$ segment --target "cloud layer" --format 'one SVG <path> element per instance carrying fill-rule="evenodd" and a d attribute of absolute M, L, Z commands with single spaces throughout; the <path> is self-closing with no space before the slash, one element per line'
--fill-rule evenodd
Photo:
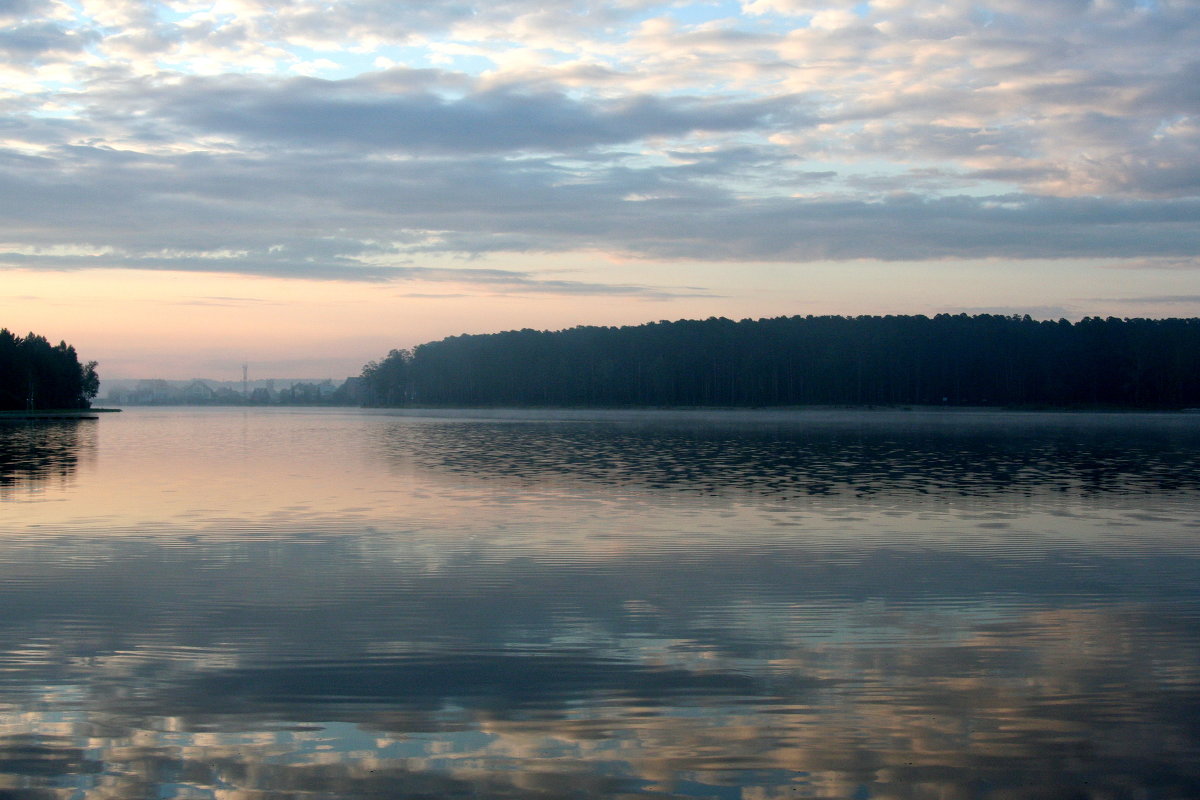
<path fill-rule="evenodd" d="M 439 280 L 428 257 L 597 252 L 633 258 L 750 261 L 1115 258 L 1140 266 L 1192 264 L 1200 245 L 1200 7 L 1190 0 L 992 0 L 988 2 L 747 0 L 741 4 L 575 1 L 548 10 L 525 0 L 472 8 L 458 3 L 222 1 L 211 6 L 113 0 L 10 0 L 0 5 L 0 109 L 0 264 L 19 267 L 177 269 L 305 278 Z M 517 270 L 501 277 L 464 269 L 456 280 L 572 293 L 589 289 Z M 641 290 L 596 285 L 600 293 Z"/>

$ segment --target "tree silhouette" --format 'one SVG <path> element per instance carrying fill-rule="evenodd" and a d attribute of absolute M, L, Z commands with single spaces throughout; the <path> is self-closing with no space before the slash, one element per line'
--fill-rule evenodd
<path fill-rule="evenodd" d="M 578 327 L 555 332 L 526 329 L 493 334 L 456 336 L 393 352 L 363 368 L 362 380 L 368 405 L 703 406 L 860 405 L 947 405 L 1170 408 L 1200 405 L 1200 319 L 1148 319 L 1084 318 L 1077 323 L 1034 320 L 1028 316 L 944 314 L 935 316 L 800 316 L 738 321 L 720 318 L 658 322 L 626 327 Z"/>
<path fill-rule="evenodd" d="M 6 329 L 0 329 L 0 410 L 84 409 L 89 407 L 99 388 L 99 378 L 94 360 L 81 365 L 74 348 L 64 342 L 53 346 L 44 337 L 31 333 L 23 337 L 16 336 Z"/>

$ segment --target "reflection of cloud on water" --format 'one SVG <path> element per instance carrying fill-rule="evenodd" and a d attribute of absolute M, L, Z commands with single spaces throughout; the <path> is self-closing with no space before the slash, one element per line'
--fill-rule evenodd
<path fill-rule="evenodd" d="M 238 668 L 250 662 L 405 656 L 434 650 L 594 646 L 611 650 L 622 641 L 683 640 L 720 654 L 758 653 L 768 643 L 813 637 L 867 639 L 894 637 L 886 610 L 917 608 L 952 619 L 980 608 L 993 614 L 1024 607 L 1077 607 L 1116 602 L 1190 602 L 1200 577 L 1200 557 L 1183 552 L 1032 551 L 986 552 L 885 548 L 868 541 L 863 549 L 811 547 L 793 536 L 767 547 L 756 541 L 742 547 L 727 540 L 681 552 L 649 541 L 645 547 L 583 560 L 569 553 L 514 551 L 480 542 L 437 563 L 388 556 L 387 540 L 367 548 L 361 538 L 332 535 L 286 542 L 270 540 L 166 542 L 134 538 L 19 540 L 0 547 L 5 573 L 0 585 L 0 667 L 0 686 L 80 661 L 91 665 L 113 653 L 159 653 L 162 661 L 201 671 Z M 864 608 L 863 620 L 843 616 Z"/>
<path fill-rule="evenodd" d="M 315 541 L 168 548 L 142 541 L 109 542 L 103 557 L 82 570 L 67 558 L 33 559 L 21 582 L 0 584 L 0 703 L 34 710 L 0 716 L 0 734 L 41 736 L 23 762 L 24 740 L 0 740 L 0 756 L 28 787 L 77 782 L 93 797 L 145 796 L 167 785 L 248 798 L 267 791 L 354 796 L 608 797 L 623 791 L 719 797 L 722 786 L 746 786 L 766 798 L 792 791 L 844 798 L 869 785 L 874 797 L 977 796 L 981 784 L 1016 798 L 1042 798 L 1030 786 L 1117 793 L 1132 785 L 1158 787 L 1163 797 L 1186 797 L 1200 779 L 1200 637 L 1184 586 L 1194 586 L 1200 567 L 1187 560 L 1084 560 L 1054 588 L 1055 566 L 992 558 L 950 553 L 835 554 L 782 549 L 759 555 L 722 551 L 644 560 L 643 552 L 611 566 L 501 558 L 495 552 L 432 572 L 355 553 L 356 540 Z M 1163 581 L 1163 569 L 1178 570 L 1178 598 L 1140 591 L 1138 571 Z M 46 586 L 47 606 L 23 599 L 21 584 Z M 729 574 L 728 562 L 750 560 L 749 572 Z"/>
<path fill-rule="evenodd" d="M 61 788 L 64 776 L 83 787 L 88 797 L 152 795 L 168 784 L 240 798 L 271 790 L 287 798 L 305 792 L 338 796 L 608 797 L 623 791 L 720 797 L 721 787 L 746 787 L 745 797 L 803 796 L 850 797 L 868 786 L 871 797 L 1125 797 L 1130 786 L 1144 787 L 1155 797 L 1188 798 L 1200 787 L 1200 641 L 1187 619 L 1165 617 L 1153 606 L 1020 609 L 985 620 L 957 617 L 949 629 L 914 607 L 892 621 L 905 635 L 871 643 L 793 638 L 767 646 L 755 661 L 714 656 L 707 672 L 654 661 L 620 664 L 559 650 L 523 658 L 512 653 L 385 661 L 372 679 L 370 662 L 312 660 L 276 671 L 263 666 L 256 678 L 239 669 L 151 678 L 140 696 L 56 692 L 65 705 L 48 693 L 37 711 L 0 714 L 0 764 L 25 787 Z M 486 672 L 526 669 L 515 692 L 494 691 Z M 559 683 L 532 705 L 540 682 Z M 356 665 L 367 671 L 361 684 L 345 671 Z"/>
<path fill-rule="evenodd" d="M 1128 797 L 1134 785 L 1168 799 L 1200 796 L 1200 629 L 1195 624 L 1200 552 L 1195 543 L 1198 442 L 1167 424 L 1115 447 L 1109 435 L 1127 424 L 1068 424 L 1027 435 L 996 422 L 975 433 L 835 425 L 825 432 L 759 427 L 738 444 L 725 427 L 585 423 L 400 421 L 385 415 L 254 416 L 162 414 L 106 420 L 104 467 L 58 495 L 75 512 L 45 515 L 0 543 L 0 774 L 0 795 L 87 797 L 423 797 L 579 798 L 656 793 L 660 796 L 966 798 Z M 101 496 L 117 498 L 96 521 L 67 526 Z M 794 494 L 816 476 L 835 486 L 830 494 Z M 256 474 L 280 477 L 269 492 L 239 485 Z"/>

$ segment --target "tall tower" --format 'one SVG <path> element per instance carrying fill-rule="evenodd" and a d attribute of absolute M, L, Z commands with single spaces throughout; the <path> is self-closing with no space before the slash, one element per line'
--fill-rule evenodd
<path fill-rule="evenodd" d="M 243 376 L 242 380 L 243 386 L 243 395 L 244 399 L 248 399 L 248 364 L 244 362 L 242 366 L 242 370 Z"/>

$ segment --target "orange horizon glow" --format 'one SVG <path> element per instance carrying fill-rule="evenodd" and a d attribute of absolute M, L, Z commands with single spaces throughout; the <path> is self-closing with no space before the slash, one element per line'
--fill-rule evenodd
<path fill-rule="evenodd" d="M 83 360 L 98 360 L 102 379 L 146 378 L 240 380 L 243 362 L 260 378 L 343 379 L 392 350 L 456 335 L 525 328 L 560 329 L 583 325 L 635 325 L 660 320 L 722 316 L 735 319 L 814 314 L 1020 313 L 1024 307 L 1040 318 L 1103 316 L 1187 316 L 1196 312 L 1183 295 L 1190 274 L 1182 270 L 1156 278 L 1178 285 L 1182 302 L 1149 307 L 1119 302 L 1120 293 L 1132 293 L 1143 277 L 1137 270 L 1108 270 L 1105 298 L 1078 297 L 1096 269 L 1083 261 L 1050 280 L 1038 265 L 918 263 L 854 262 L 829 266 L 750 264 L 632 263 L 616 279 L 678 287 L 688 278 L 706 289 L 691 296 L 656 298 L 622 295 L 532 293 L 460 283 L 317 281 L 218 274 L 112 270 L 62 272 L 6 271 L 0 302 L 0 326 L 19 334 L 30 332 L 73 345 Z M 595 261 L 587 261 L 569 278 L 584 281 L 594 277 Z M 1041 289 L 1040 313 L 1027 299 Z"/>

